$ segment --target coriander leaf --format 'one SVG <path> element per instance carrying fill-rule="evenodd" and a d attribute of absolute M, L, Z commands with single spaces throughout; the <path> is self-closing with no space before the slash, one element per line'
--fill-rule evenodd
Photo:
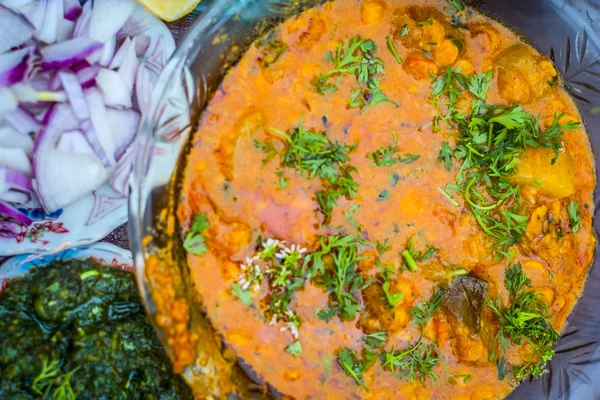
<path fill-rule="evenodd" d="M 207 251 L 207 247 L 205 242 L 205 238 L 202 233 L 209 228 L 210 224 L 207 217 L 206 213 L 198 213 L 195 217 L 191 227 L 186 236 L 183 245 L 185 250 L 190 253 L 196 255 L 203 256 Z"/>
<path fill-rule="evenodd" d="M 253 305 L 251 293 L 249 290 L 243 290 L 239 284 L 237 283 L 233 283 L 232 286 L 232 294 L 242 301 L 245 305 L 249 306 Z"/>
<path fill-rule="evenodd" d="M 389 199 L 390 195 L 390 194 L 388 190 L 383 190 L 379 195 L 377 199 L 377 201 L 383 201 Z"/>
<path fill-rule="evenodd" d="M 579 211 L 579 202 L 575 202 L 574 200 L 571 200 L 568 206 L 568 211 L 570 219 L 572 232 L 575 233 L 579 232 L 581 219 L 582 218 L 581 214 Z"/>
<path fill-rule="evenodd" d="M 406 268 L 413 272 L 417 270 L 418 268 L 417 262 L 426 261 L 430 259 L 433 255 L 440 250 L 429 244 L 425 238 L 419 233 L 417 233 L 409 238 L 407 242 L 407 249 L 401 253 L 405 261 L 402 268 Z M 416 250 L 414 241 L 416 237 L 425 247 L 425 251 L 420 251 Z"/>
<path fill-rule="evenodd" d="M 407 25 L 404 25 L 400 33 L 400 37 L 404 37 L 408 35 L 410 31 Z"/>
<path fill-rule="evenodd" d="M 355 351 L 347 348 L 343 348 L 338 354 L 337 359 L 338 363 L 344 372 L 349 376 L 362 388 L 368 391 L 368 390 L 364 383 L 363 374 L 366 368 L 363 362 L 360 358 Z"/>
<path fill-rule="evenodd" d="M 285 351 L 289 354 L 296 357 L 300 355 L 302 352 L 302 348 L 301 343 L 300 341 L 296 341 L 285 348 Z"/>
<path fill-rule="evenodd" d="M 493 74 L 492 70 L 482 74 L 476 74 L 469 77 L 465 80 L 466 85 L 466 89 L 468 90 L 481 101 L 486 101 L 487 92 L 491 89 L 492 83 Z"/>
<path fill-rule="evenodd" d="M 363 336 L 362 340 L 364 341 L 366 345 L 372 349 L 379 349 L 385 346 L 388 339 L 388 334 L 384 331 L 379 331 Z"/>
<path fill-rule="evenodd" d="M 442 144 L 442 148 L 439 155 L 437 159 L 438 163 L 444 162 L 445 169 L 448 171 L 451 171 L 452 165 L 451 157 L 452 157 L 453 152 L 451 148 L 448 143 L 449 142 L 444 141 Z"/>
<path fill-rule="evenodd" d="M 397 292 L 393 294 L 390 292 L 390 288 L 391 282 L 390 282 L 388 274 L 384 274 L 384 281 L 382 284 L 382 289 L 384 293 L 384 299 L 388 307 L 393 308 L 401 301 L 404 296 L 404 294 L 400 292 Z"/>

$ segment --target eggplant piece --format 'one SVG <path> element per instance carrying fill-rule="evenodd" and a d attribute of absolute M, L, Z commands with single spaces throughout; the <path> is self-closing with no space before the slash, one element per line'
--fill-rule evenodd
<path fill-rule="evenodd" d="M 482 311 L 488 288 L 488 283 L 480 278 L 469 275 L 455 278 L 452 282 L 450 286 L 442 291 L 444 308 L 458 319 L 474 333 L 478 333 L 481 327 L 481 319 Z"/>

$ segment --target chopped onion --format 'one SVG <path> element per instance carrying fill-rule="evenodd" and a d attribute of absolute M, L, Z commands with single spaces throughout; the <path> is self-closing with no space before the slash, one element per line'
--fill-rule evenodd
<path fill-rule="evenodd" d="M 34 47 L 28 47 L 0 55 L 0 87 L 6 87 L 22 81 L 31 77 L 37 67 L 37 58 L 33 55 Z"/>
<path fill-rule="evenodd" d="M 78 130 L 73 131 L 65 132 L 60 137 L 56 146 L 56 150 L 63 152 L 67 152 L 87 154 L 95 154 L 94 150 L 89 143 L 84 133 Z"/>
<path fill-rule="evenodd" d="M 90 38 L 100 42 L 105 42 L 119 31 L 132 14 L 136 5 L 135 0 L 102 0 L 94 3 L 90 24 L 90 30 L 89 34 Z"/>
<path fill-rule="evenodd" d="M 4 53 L 12 48 L 19 46 L 31 39 L 35 31 L 35 28 L 31 22 L 21 14 L 14 11 L 0 4 L 0 53 Z"/>
<path fill-rule="evenodd" d="M 0 116 L 2 116 L 8 112 L 12 112 L 18 108 L 18 104 L 17 100 L 11 90 L 7 88 L 0 87 Z"/>
<path fill-rule="evenodd" d="M 24 108 L 25 107 L 20 106 L 15 110 L 11 112 L 6 113 L 3 117 L 6 122 L 13 127 L 13 129 L 23 135 L 36 134 L 38 133 L 41 127 L 41 123 L 37 120 L 33 114 Z"/>
<path fill-rule="evenodd" d="M 133 42 L 129 36 L 123 42 L 117 51 L 108 67 L 110 69 L 115 69 L 121 66 L 128 52 L 129 47 L 133 45 Z"/>
<path fill-rule="evenodd" d="M 14 170 L 0 166 L 0 200 L 22 203 L 29 201 L 30 194 L 33 190 L 31 179 L 25 175 Z"/>
<path fill-rule="evenodd" d="M 136 145 L 132 144 L 120 159 L 117 165 L 114 173 L 110 181 L 111 187 L 116 191 L 126 196 L 129 196 L 129 185 L 133 169 L 133 164 L 136 158 Z"/>
<path fill-rule="evenodd" d="M 9 8 L 14 11 L 18 11 L 21 8 L 33 2 L 35 0 L 2 0 L 1 3 L 2 6 Z"/>
<path fill-rule="evenodd" d="M 46 12 L 47 0 L 41 0 L 39 1 L 34 1 L 28 4 L 21 7 L 19 11 L 31 22 L 36 30 L 38 30 L 41 28 L 44 21 L 44 17 Z"/>
<path fill-rule="evenodd" d="M 0 147 L 0 167 L 5 167 L 20 173 L 28 177 L 32 177 L 32 172 L 31 163 L 25 151 L 25 150 L 17 148 L 6 148 Z"/>
<path fill-rule="evenodd" d="M 67 67 L 85 59 L 87 57 L 102 48 L 102 44 L 85 37 L 78 37 L 71 40 L 48 46 L 41 50 L 42 58 L 42 68 L 47 70 Z"/>
<path fill-rule="evenodd" d="M 21 223 L 29 227 L 32 223 L 31 219 L 8 203 L 0 201 L 0 214 L 4 215 Z"/>
<path fill-rule="evenodd" d="M 133 91 L 134 83 L 136 75 L 139 65 L 139 61 L 137 57 L 135 46 L 131 45 L 128 50 L 122 63 L 118 70 L 118 74 L 120 77 L 125 89 L 130 97 Z"/>
<path fill-rule="evenodd" d="M 37 29 L 39 29 L 36 34 L 37 39 L 45 43 L 50 44 L 55 43 L 57 39 L 59 19 L 63 20 L 63 12 L 64 6 L 62 0 L 47 0 L 43 24 Z"/>
<path fill-rule="evenodd" d="M 35 145 L 35 153 L 33 161 L 34 173 L 33 186 L 42 205 L 48 213 L 54 212 L 70 204 L 85 194 L 97 189 L 105 183 L 108 177 L 108 173 L 96 155 L 92 154 L 71 153 L 58 151 L 56 148 L 62 133 L 78 129 L 78 121 L 68 105 L 60 104 L 53 107 L 47 118 L 46 126 L 38 135 Z"/>
<path fill-rule="evenodd" d="M 105 104 L 108 106 L 117 107 L 124 107 L 129 108 L 132 106 L 131 93 L 122 79 L 119 73 L 108 69 L 102 68 L 99 72 L 95 82 L 102 92 Z"/>
<path fill-rule="evenodd" d="M 64 0 L 64 11 L 63 15 L 66 20 L 71 21 L 76 21 L 81 14 L 82 10 L 79 0 Z"/>
<path fill-rule="evenodd" d="M 106 166 L 110 166 L 114 165 L 116 161 L 114 157 L 115 147 L 106 114 L 106 109 L 101 92 L 95 88 L 89 88 L 85 93 L 90 111 L 92 125 L 102 149 L 107 158 L 102 161 Z M 90 144 L 94 147 L 94 143 Z"/>
<path fill-rule="evenodd" d="M 24 135 L 17 132 L 11 127 L 5 126 L 0 126 L 0 147 L 7 148 L 12 148 L 23 149 L 28 156 L 31 157 L 33 152 L 34 143 L 32 138 L 28 135 Z"/>
<path fill-rule="evenodd" d="M 115 158 L 119 160 L 133 141 L 137 132 L 139 126 L 141 115 L 136 111 L 131 109 L 127 110 L 106 109 L 106 114 L 112 133 L 112 138 L 115 145 Z"/>
<path fill-rule="evenodd" d="M 61 42 L 70 39 L 73 35 L 74 30 L 75 26 L 75 22 L 73 22 L 69 20 L 63 18 L 58 25 L 57 38 L 57 42 Z"/>
<path fill-rule="evenodd" d="M 143 112 L 148 110 L 153 86 L 175 47 L 173 37 L 164 24 L 134 0 L 87 0 L 82 7 L 79 0 L 0 0 L 0 97 L 0 213 L 27 224 L 30 220 L 11 205 L 26 202 L 34 195 L 45 210 L 50 213 L 66 206 L 109 182 L 117 192 L 127 195 L 136 151 L 135 139 Z"/>

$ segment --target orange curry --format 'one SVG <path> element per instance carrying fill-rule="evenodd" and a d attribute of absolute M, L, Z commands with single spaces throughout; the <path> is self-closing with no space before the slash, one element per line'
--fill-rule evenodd
<path fill-rule="evenodd" d="M 505 397 L 523 378 L 542 376 L 556 341 L 583 288 L 595 248 L 592 224 L 595 171 L 590 145 L 578 113 L 552 63 L 507 28 L 456 1 L 339 0 L 302 12 L 256 42 L 226 77 L 205 110 L 187 162 L 182 199 L 178 207 L 190 272 L 200 301 L 216 331 L 245 368 L 276 394 L 301 399 L 495 399 Z"/>

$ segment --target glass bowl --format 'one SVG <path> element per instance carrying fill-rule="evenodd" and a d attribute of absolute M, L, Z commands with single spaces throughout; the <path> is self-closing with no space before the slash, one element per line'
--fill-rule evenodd
<path fill-rule="evenodd" d="M 191 133 L 195 131 L 202 111 L 230 66 L 234 65 L 252 41 L 279 22 L 307 7 L 324 2 L 320 0 L 215 0 L 193 26 L 160 77 L 154 92 L 152 110 L 142 121 L 138 139 L 139 153 L 135 168 L 130 201 L 130 232 L 138 283 L 149 314 L 165 347 L 175 366 L 194 387 L 197 395 L 206 398 L 263 398 L 278 397 L 278 393 L 270 393 L 268 387 L 254 383 L 243 365 L 236 365 L 234 356 L 228 353 L 212 330 L 196 298 L 195 290 L 190 282 L 174 206 L 178 199 L 182 166 L 191 144 Z M 515 30 L 541 52 L 554 62 L 576 102 L 589 132 L 597 163 L 600 144 L 600 0 L 478 0 L 470 4 Z M 556 355 L 548 366 L 548 373 L 539 379 L 525 381 L 510 395 L 509 399 L 600 399 L 600 382 L 594 382 L 594 376 L 600 375 L 600 289 L 600 269 L 597 258 L 590 273 L 585 291 L 556 346 Z M 228 382 L 246 383 L 247 392 L 226 396 Z M 600 191 L 595 191 L 596 213 L 600 212 Z M 598 218 L 594 218 L 594 227 L 598 233 Z"/>

